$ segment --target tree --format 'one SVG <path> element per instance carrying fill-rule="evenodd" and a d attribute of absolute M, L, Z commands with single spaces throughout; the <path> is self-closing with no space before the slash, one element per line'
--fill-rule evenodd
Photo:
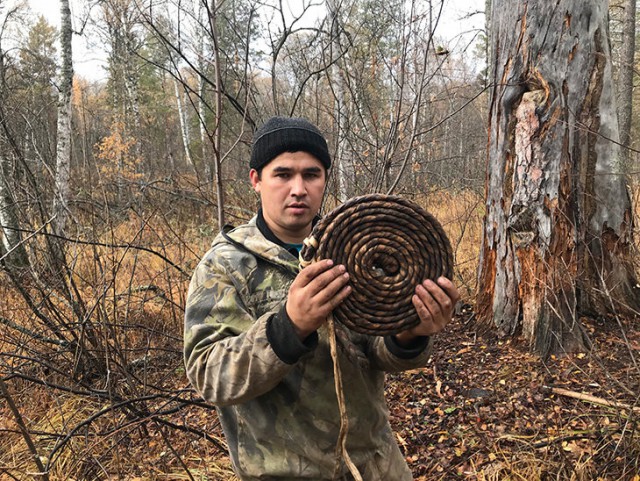
<path fill-rule="evenodd" d="M 219 227 L 224 225 L 224 195 L 222 175 L 222 104 L 224 92 L 223 91 L 221 68 L 222 70 L 217 20 L 218 12 L 218 4 L 217 0 L 211 0 L 210 4 L 209 15 L 210 30 L 213 47 L 213 63 L 215 92 L 214 93 L 214 113 L 215 124 L 213 136 L 213 147 L 214 183 L 216 190 L 216 196 L 218 200 L 218 214 L 217 218 Z"/>
<path fill-rule="evenodd" d="M 212 0 L 195 0 L 188 2 L 168 0 L 164 2 L 150 2 L 140 9 L 141 18 L 151 34 L 166 50 L 172 65 L 169 72 L 187 93 L 199 124 L 202 156 L 205 171 L 215 193 L 217 208 L 217 222 L 224 225 L 224 205 L 223 164 L 242 137 L 245 122 L 254 125 L 247 108 L 250 76 L 248 76 L 250 43 L 254 30 L 253 22 L 254 8 L 252 1 L 238 0 L 223 2 Z M 189 84 L 190 72 L 197 78 L 197 87 Z M 234 120 L 239 120 L 233 129 L 228 126 Z M 165 16 L 165 12 L 172 12 L 172 16 Z M 233 114 L 240 114 L 240 118 L 235 118 Z"/>
<path fill-rule="evenodd" d="M 345 81 L 341 71 L 345 68 L 339 63 L 344 54 L 341 38 L 343 36 L 340 15 L 341 2 L 334 0 L 328 0 L 327 5 L 331 28 L 330 46 L 332 67 L 332 90 L 334 98 L 334 117 L 335 121 L 334 136 L 336 140 L 335 155 L 335 170 L 337 170 L 338 197 L 341 202 L 345 202 L 350 196 L 350 190 L 353 186 L 354 168 L 352 158 L 347 156 L 346 142 L 347 128 L 347 97 Z"/>
<path fill-rule="evenodd" d="M 141 62 L 137 56 L 142 46 L 138 13 L 135 4 L 129 0 L 107 0 L 101 3 L 102 15 L 107 28 L 107 36 L 106 41 L 110 48 L 108 60 L 109 78 L 109 86 L 113 100 L 114 120 L 112 125 L 121 125 L 125 130 L 116 134 L 124 137 L 136 139 L 132 151 L 138 160 L 141 156 L 140 133 L 140 125 L 141 121 L 139 87 Z M 118 188 L 120 198 L 123 186 L 119 183 Z"/>
<path fill-rule="evenodd" d="M 607 27 L 607 2 L 600 0 L 563 0 L 553 3 L 530 0 L 515 2 L 496 0 L 492 6 L 492 31 L 493 87 L 490 110 L 486 209 L 478 281 L 477 313 L 480 321 L 493 326 L 502 334 L 522 333 L 534 349 L 544 355 L 588 347 L 588 342 L 578 318 L 585 314 L 606 315 L 626 309 L 637 309 L 640 298 L 631 262 L 632 212 L 621 164 Z"/>
<path fill-rule="evenodd" d="M 27 82 L 40 88 L 44 86 L 51 87 L 51 79 L 55 76 L 56 64 L 57 50 L 55 45 L 58 38 L 58 34 L 56 28 L 48 23 L 44 16 L 39 16 L 35 24 L 30 28 L 26 42 L 20 53 L 20 61 L 22 74 Z"/>
<path fill-rule="evenodd" d="M 624 166 L 628 165 L 630 155 L 631 137 L 632 110 L 633 98 L 633 82 L 635 61 L 636 9 L 636 0 L 625 0 L 624 5 L 623 24 L 620 68 L 618 85 L 619 89 L 620 106 L 619 111 L 620 133 L 620 138 L 621 142 L 624 147 L 621 152 Z"/>
<path fill-rule="evenodd" d="M 33 141 L 22 143 L 25 158 L 38 159 L 54 170 L 56 161 L 56 147 L 57 107 L 59 99 L 59 92 L 56 88 L 57 84 L 55 80 L 57 67 L 56 62 L 59 57 L 57 48 L 60 38 L 58 30 L 47 22 L 42 15 L 29 29 L 27 37 L 19 53 L 18 61 L 19 74 L 13 81 L 12 96 L 15 100 L 16 107 L 26 116 L 28 120 L 20 121 L 20 115 L 15 115 L 13 121 L 14 131 L 22 133 L 30 130 Z"/>
<path fill-rule="evenodd" d="M 21 10 L 21 5 L 15 5 L 5 11 L 0 7 L 0 12 L 3 16 L 0 28 L 0 265 L 6 268 L 19 267 L 27 267 L 29 263 L 27 253 L 23 242 L 19 220 L 17 203 L 13 194 L 12 181 L 16 157 L 23 155 L 11 128 L 12 121 L 7 114 L 7 103 L 10 87 L 8 81 L 9 59 L 4 48 L 4 41 L 8 29 L 15 17 L 19 17 Z"/>
<path fill-rule="evenodd" d="M 60 234 L 64 232 L 69 209 L 68 204 L 70 192 L 71 160 L 71 117 L 72 103 L 71 99 L 73 80 L 72 45 L 72 27 L 69 0 L 60 0 L 61 12 L 61 30 L 60 34 L 61 44 L 61 57 L 62 63 L 60 74 L 58 105 L 57 136 L 56 163 L 55 188 L 53 212 L 56 218 L 53 223 L 56 233 Z"/>

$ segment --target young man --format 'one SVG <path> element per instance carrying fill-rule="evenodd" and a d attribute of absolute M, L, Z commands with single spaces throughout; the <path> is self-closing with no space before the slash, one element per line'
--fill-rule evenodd
<path fill-rule="evenodd" d="M 332 480 L 335 462 L 335 448 L 340 424 L 327 331 L 322 327 L 331 311 L 350 294 L 349 277 L 343 266 L 322 260 L 300 270 L 297 254 L 319 211 L 331 161 L 325 138 L 316 127 L 304 119 L 276 117 L 270 119 L 255 133 L 250 164 L 250 180 L 255 191 L 260 195 L 261 207 L 256 216 L 246 224 L 218 235 L 195 271 L 189 290 L 185 320 L 185 362 L 189 379 L 199 393 L 217 408 L 235 471 L 241 480 Z M 429 355 L 430 340 L 448 324 L 459 293 L 450 280 L 441 278 L 434 282 L 427 280 L 416 288 L 413 301 L 422 323 L 395 336 L 377 337 L 362 335 L 340 328 L 341 365 L 349 424 L 346 449 L 365 480 L 403 481 L 413 479 L 390 428 L 384 393 L 384 372 L 424 367 Z M 351 479 L 344 465 L 341 479 Z"/>

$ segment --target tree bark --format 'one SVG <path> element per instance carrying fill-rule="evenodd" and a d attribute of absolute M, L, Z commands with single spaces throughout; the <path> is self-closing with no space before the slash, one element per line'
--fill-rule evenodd
<path fill-rule="evenodd" d="M 619 113 L 620 141 L 623 146 L 621 153 L 622 162 L 625 167 L 629 166 L 630 157 L 631 135 L 632 112 L 633 90 L 633 81 L 635 60 L 636 8 L 636 0 L 625 0 L 624 4 L 623 27 L 623 34 L 621 52 L 621 60 L 619 76 L 619 96 L 620 100 Z"/>
<path fill-rule="evenodd" d="M 29 263 L 27 253 L 22 241 L 17 212 L 16 204 L 10 187 L 11 171 L 11 160 L 5 151 L 6 147 L 9 143 L 7 136 L 8 130 L 8 120 L 6 116 L 4 107 L 7 94 L 7 86 L 5 82 L 5 54 L 1 44 L 0 45 L 0 256 L 5 266 L 14 267 L 27 267 Z M 0 29 L 0 43 L 3 32 Z"/>
<path fill-rule="evenodd" d="M 22 237 L 19 225 L 16 205 L 9 186 L 9 159 L 4 155 L 0 154 L 0 258 L 5 266 L 12 268 L 20 268 L 27 267 L 29 264 L 27 253 L 22 241 Z"/>
<path fill-rule="evenodd" d="M 73 75 L 72 52 L 72 35 L 71 14 L 68 0 L 60 0 L 61 10 L 61 26 L 60 39 L 62 64 L 60 74 L 58 106 L 57 130 L 56 165 L 55 188 L 53 210 L 55 217 L 53 224 L 56 233 L 60 234 L 64 232 L 68 217 L 68 202 L 70 194 L 71 126 L 71 102 Z"/>
<path fill-rule="evenodd" d="M 637 309 L 640 298 L 631 265 L 632 221 L 631 205 L 621 165 L 607 28 L 607 2 L 600 0 L 520 1 L 494 0 L 492 8 L 492 33 L 493 85 L 489 124 L 486 212 L 478 278 L 477 310 L 479 321 L 505 335 L 522 334 L 542 356 L 587 348 L 589 342 L 579 322 L 582 314 L 608 315 L 617 310 Z"/>
<path fill-rule="evenodd" d="M 174 90 L 176 101 L 180 127 L 183 146 L 185 155 L 185 159 L 188 165 L 195 171 L 195 166 L 191 154 L 190 145 L 191 143 L 188 122 L 185 109 L 184 110 L 180 90 L 181 88 L 181 83 L 175 77 L 173 80 L 174 86 Z M 180 76 L 179 72 L 176 72 L 176 76 Z"/>

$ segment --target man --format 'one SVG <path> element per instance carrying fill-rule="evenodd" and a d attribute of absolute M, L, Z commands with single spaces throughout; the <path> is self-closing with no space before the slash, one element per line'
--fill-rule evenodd
<path fill-rule="evenodd" d="M 331 311 L 350 294 L 349 276 L 344 267 L 324 259 L 300 270 L 297 257 L 304 238 L 308 236 L 320 208 L 331 160 L 325 139 L 315 126 L 304 119 L 276 117 L 269 119 L 254 135 L 250 167 L 251 184 L 262 200 L 258 215 L 246 224 L 217 236 L 211 248 L 196 268 L 189 290 L 185 320 L 185 362 L 189 379 L 200 394 L 217 407 L 235 471 L 242 480 L 332 480 L 335 463 L 335 448 L 340 424 L 327 331 L 322 327 Z M 360 335 L 340 326 L 341 366 L 349 425 L 346 449 L 365 480 L 403 481 L 413 479 L 391 431 L 384 394 L 384 372 L 424 367 L 429 355 L 430 340 L 448 324 L 459 292 L 449 280 L 442 278 L 417 285 L 413 302 L 421 320 L 418 326 L 395 336 L 379 337 Z M 343 465 L 341 479 L 351 479 Z"/>

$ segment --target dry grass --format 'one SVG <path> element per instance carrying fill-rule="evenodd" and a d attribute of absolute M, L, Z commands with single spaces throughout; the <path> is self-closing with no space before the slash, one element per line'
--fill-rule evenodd
<path fill-rule="evenodd" d="M 435 193 L 416 197 L 415 201 L 424 207 L 441 223 L 451 242 L 455 261 L 454 269 L 455 281 L 461 290 L 464 299 L 471 299 L 476 287 L 477 268 L 482 234 L 482 221 L 484 213 L 484 199 L 475 192 L 471 191 L 452 192 L 446 191 L 440 191 Z"/>
<path fill-rule="evenodd" d="M 93 389 L 112 392 L 119 396 L 135 398 L 154 393 L 171 393 L 187 387 L 181 356 L 182 314 L 190 274 L 198 260 L 207 249 L 215 233 L 210 224 L 186 218 L 168 220 L 155 214 L 144 219 L 133 218 L 105 231 L 94 240 L 107 245 L 74 245 L 70 251 L 79 293 L 92 313 L 89 317 L 102 344 L 101 356 L 110 357 L 112 379 L 100 378 L 87 381 Z M 213 411 L 195 406 L 172 403 L 165 396 L 135 405 L 146 410 L 147 416 L 129 409 L 114 409 L 90 422 L 86 421 L 119 401 L 102 396 L 77 395 L 13 378 L 9 384 L 40 455 L 44 457 L 69 433 L 75 433 L 56 455 L 49 474 L 52 480 L 82 479 L 167 480 L 234 480 L 228 458 L 209 442 L 194 434 L 170 429 L 167 424 L 158 424 L 155 418 L 178 425 L 198 428 L 224 443 Z M 482 232 L 483 198 L 476 193 L 466 191 L 425 194 L 412 198 L 441 221 L 451 241 L 455 256 L 455 277 L 465 300 L 471 301 L 476 287 L 476 271 Z M 492 452 L 493 459 L 459 479 L 480 480 L 542 480 L 552 460 L 544 457 L 539 450 L 505 449 Z M 14 420 L 3 402 L 0 407 L 0 479 L 32 479 L 35 466 L 22 436 L 17 432 Z M 60 376 L 9 354 L 32 355 L 43 353 L 55 360 L 52 347 L 34 342 L 22 334 L 0 330 L 0 369 L 4 372 L 15 370 L 26 371 L 35 378 L 63 383 Z M 7 281 L 0 282 L 0 316 L 35 329 L 39 324 L 28 307 Z M 574 466 L 575 480 L 592 479 L 593 467 L 587 455 Z M 69 304 L 61 300 L 55 304 L 65 318 L 74 319 Z M 140 358 L 145 362 L 138 371 L 124 367 Z M 635 212 L 640 212 L 640 191 L 634 188 Z M 70 386 L 80 390 L 81 386 L 68 381 Z M 141 250 L 134 246 L 142 246 L 153 251 Z M 177 409 L 164 413 L 167 406 Z"/>
<path fill-rule="evenodd" d="M 190 274 L 211 239 L 203 237 L 183 238 L 188 229 L 174 228 L 153 218 L 142 224 L 136 219 L 122 224 L 93 241 L 104 245 L 76 245 L 69 250 L 77 290 L 87 309 L 86 324 L 99 342 L 100 351 L 94 352 L 107 363 L 108 376 L 84 380 L 71 373 L 73 353 L 62 355 L 53 347 L 12 329 L 0 336 L 2 373 L 15 372 L 84 394 L 75 395 L 53 387 L 39 386 L 18 378 L 10 380 L 11 394 L 27 424 L 33 441 L 44 462 L 55 447 L 49 474 L 51 480 L 87 479 L 190 479 L 184 466 L 194 467 L 191 474 L 201 473 L 200 479 L 231 480 L 228 459 L 209 443 L 196 443 L 197 436 L 169 429 L 167 423 L 184 426 L 191 423 L 201 429 L 212 425 L 213 412 L 171 400 L 172 393 L 187 387 L 182 365 L 181 348 L 183 307 Z M 0 479 L 32 479 L 36 466 L 10 412 L 0 405 L 0 460 Z M 5 299 L 0 308 L 0 316 L 48 337 L 54 337 L 34 316 L 30 308 L 8 281 L 0 283 L 0 294 Z M 58 318 L 76 325 L 72 306 L 57 295 L 51 301 Z M 160 397 L 110 410 L 124 399 L 144 398 L 154 394 Z M 46 360 L 65 372 L 51 372 L 45 364 L 29 363 L 28 358 Z M 214 425 L 211 435 L 220 437 Z M 181 396 L 187 401 L 191 396 L 186 393 Z M 169 258 L 175 267 L 164 260 Z"/>

